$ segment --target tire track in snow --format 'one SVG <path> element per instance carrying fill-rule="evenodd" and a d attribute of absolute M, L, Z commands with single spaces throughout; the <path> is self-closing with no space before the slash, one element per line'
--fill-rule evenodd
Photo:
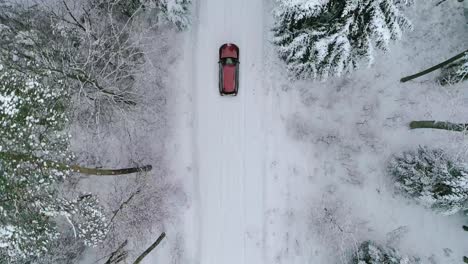
<path fill-rule="evenodd" d="M 198 108 L 198 100 L 196 90 L 196 86 L 193 86 L 187 90 L 191 91 L 192 115 L 192 127 L 191 131 L 192 139 L 192 161 L 193 177 L 192 198 L 193 199 L 191 207 L 191 211 L 193 224 L 188 228 L 189 232 L 188 236 L 194 236 L 184 239 L 188 242 L 188 261 L 198 264 L 200 259 L 200 252 L 201 238 L 200 234 L 201 230 L 200 215 L 200 194 L 198 186 L 199 186 L 199 161 L 198 156 L 199 150 L 197 142 L 198 134 L 198 124 L 197 122 L 198 118 L 196 109 Z M 193 18 L 194 24 L 199 26 L 192 28 L 191 39 L 193 43 L 198 43 L 198 28 L 201 26 L 199 17 L 201 1 L 194 1 L 193 10 Z M 196 65 L 196 58 L 195 53 L 192 53 L 190 60 L 191 69 L 195 69 Z M 197 83 L 197 77 L 195 73 L 190 74 L 193 83 Z M 190 44 L 192 43 L 188 43 L 184 51 L 188 52 L 192 51 Z M 186 82 L 189 86 L 190 82 Z"/>

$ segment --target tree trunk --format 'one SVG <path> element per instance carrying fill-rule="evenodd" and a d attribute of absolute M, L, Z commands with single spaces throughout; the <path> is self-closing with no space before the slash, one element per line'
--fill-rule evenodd
<path fill-rule="evenodd" d="M 464 4 L 463 2 L 464 8 L 464 14 L 467 25 L 468 23 L 468 0 L 464 0 Z"/>
<path fill-rule="evenodd" d="M 409 123 L 410 129 L 428 128 L 433 129 L 441 129 L 445 130 L 462 132 L 467 130 L 468 126 L 468 124 L 459 123 L 459 124 L 449 122 L 431 121 L 413 121 Z"/>
<path fill-rule="evenodd" d="M 133 264 L 139 264 L 153 249 L 157 247 L 164 238 L 165 236 L 165 232 L 163 232 L 153 244 L 147 249 L 137 258 Z"/>
<path fill-rule="evenodd" d="M 152 170 L 152 165 L 147 165 L 140 167 L 135 167 L 119 169 L 108 169 L 90 168 L 84 167 L 77 165 L 68 165 L 61 163 L 48 160 L 44 160 L 34 156 L 25 154 L 17 153 L 4 152 L 0 152 L 0 159 L 10 160 L 14 160 L 27 161 L 37 164 L 39 166 L 44 167 L 46 166 L 60 170 L 71 170 L 79 173 L 91 175 L 102 175 L 100 176 L 109 175 L 116 175 L 129 174 L 139 172 L 147 172 Z"/>
<path fill-rule="evenodd" d="M 449 59 L 445 61 L 430 68 L 418 73 L 400 79 L 400 82 L 406 82 L 410 80 L 414 79 L 429 73 L 447 65 L 463 57 L 468 51 L 468 50 L 466 50 Z"/>
<path fill-rule="evenodd" d="M 152 170 L 152 166 L 151 165 L 147 165 L 140 167 L 136 167 L 117 169 L 107 169 L 89 168 L 83 167 L 76 165 L 71 165 L 70 167 L 72 171 L 84 174 L 93 175 L 102 175 L 100 176 L 109 175 L 116 175 L 129 174 L 139 172 L 147 172 Z"/>

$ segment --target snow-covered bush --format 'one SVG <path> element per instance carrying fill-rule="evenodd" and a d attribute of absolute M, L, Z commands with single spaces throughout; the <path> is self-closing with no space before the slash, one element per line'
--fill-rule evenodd
<path fill-rule="evenodd" d="M 291 74 L 297 78 L 305 78 L 324 79 L 330 76 L 339 76 L 347 73 L 357 68 L 364 62 L 370 65 L 373 61 L 375 48 L 387 51 L 390 42 L 401 38 L 402 32 L 412 28 L 411 24 L 401 11 L 401 6 L 409 4 L 413 1 L 377 0 L 280 0 L 275 12 L 276 22 L 274 29 L 274 42 L 278 47 L 279 55 L 286 63 Z"/>
<path fill-rule="evenodd" d="M 389 164 L 389 172 L 394 178 L 396 182 L 396 187 L 407 195 L 414 198 L 426 207 L 431 208 L 443 214 L 448 215 L 453 214 L 468 208 L 468 163 L 458 158 L 448 154 L 441 149 L 430 149 L 426 147 L 421 147 L 416 151 L 407 151 L 393 157 Z"/>
<path fill-rule="evenodd" d="M 380 245 L 372 241 L 366 241 L 361 243 L 357 251 L 354 255 L 352 259 L 351 264 L 417 264 L 421 262 L 418 259 L 414 257 L 401 256 L 398 251 L 393 248 Z"/>
<path fill-rule="evenodd" d="M 69 97 L 66 89 L 60 85 L 50 85 L 49 79 L 56 77 L 54 73 L 38 68 L 28 74 L 2 65 L 0 71 L 0 213 L 0 259 L 8 263 L 14 263 L 25 259 L 32 260 L 46 253 L 52 243 L 58 239 L 60 232 L 56 225 L 57 219 L 64 218 L 74 226 L 78 226 L 78 238 L 90 245 L 95 245 L 103 236 L 105 219 L 102 215 L 101 209 L 95 201 L 87 199 L 68 200 L 60 195 L 58 188 L 70 171 L 66 164 L 74 157 L 69 150 L 69 135 L 66 130 L 68 121 L 66 113 Z"/>
<path fill-rule="evenodd" d="M 441 73 L 439 77 L 439 81 L 442 85 L 446 85 L 455 84 L 464 81 L 468 79 L 468 52 L 466 52 L 464 57 L 463 57 L 455 62 L 441 69 Z"/>

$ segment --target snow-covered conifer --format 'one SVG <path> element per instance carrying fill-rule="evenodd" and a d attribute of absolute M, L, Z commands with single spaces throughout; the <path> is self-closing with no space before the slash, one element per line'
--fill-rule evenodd
<path fill-rule="evenodd" d="M 401 256 L 398 251 L 393 248 L 380 245 L 372 241 L 366 241 L 361 243 L 357 251 L 354 255 L 352 259 L 351 264 L 417 264 L 421 262 L 418 259 L 414 257 Z"/>
<path fill-rule="evenodd" d="M 278 47 L 280 57 L 285 61 L 291 74 L 298 78 L 311 78 L 322 79 L 332 76 L 339 76 L 347 73 L 357 68 L 364 62 L 371 64 L 374 59 L 374 50 L 377 48 L 386 52 L 390 42 L 401 38 L 402 32 L 412 28 L 411 24 L 401 11 L 401 6 L 409 4 L 413 1 L 397 0 L 292 0 L 281 0 L 275 12 L 276 22 L 274 29 L 274 42 Z"/>
<path fill-rule="evenodd" d="M 59 238 L 59 231 L 56 224 L 59 219 L 65 219 L 77 228 L 77 237 L 89 245 L 95 245 L 103 236 L 105 219 L 96 201 L 90 198 L 74 200 L 68 200 L 59 193 L 58 186 L 72 172 L 66 165 L 74 157 L 69 149 L 69 135 L 67 131 L 67 114 L 66 114 L 68 95 L 66 88 L 62 85 L 52 85 L 47 79 L 56 77 L 54 73 L 37 69 L 28 73 L 22 72 L 3 64 L 0 71 L 0 214 L 0 258 L 12 264 L 25 259 L 32 260 L 39 257 L 47 252 L 51 244 Z"/>
<path fill-rule="evenodd" d="M 423 205 L 444 214 L 449 215 L 468 208 L 468 163 L 458 158 L 448 154 L 441 149 L 430 149 L 426 147 L 421 147 L 416 151 L 407 151 L 393 157 L 389 164 L 389 172 L 395 179 L 397 188 L 409 196 L 414 198 Z"/>

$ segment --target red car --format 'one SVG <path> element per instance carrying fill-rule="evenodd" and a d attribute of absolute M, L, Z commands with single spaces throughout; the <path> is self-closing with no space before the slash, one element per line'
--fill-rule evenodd
<path fill-rule="evenodd" d="M 238 91 L 239 81 L 239 48 L 234 44 L 230 43 L 226 43 L 219 48 L 219 89 L 220 95 L 237 95 Z"/>

